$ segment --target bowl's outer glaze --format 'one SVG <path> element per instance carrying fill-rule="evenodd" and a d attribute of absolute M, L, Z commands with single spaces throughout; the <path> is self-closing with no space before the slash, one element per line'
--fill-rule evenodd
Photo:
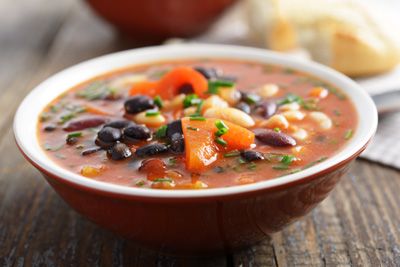
<path fill-rule="evenodd" d="M 204 31 L 217 19 L 220 14 L 236 0 L 185 0 L 144 0 L 87 0 L 87 3 L 101 16 L 124 32 L 128 33 L 130 36 L 144 38 L 151 40 L 162 40 L 171 37 L 188 37 L 196 35 Z"/>
<path fill-rule="evenodd" d="M 134 241 L 141 245 L 168 253 L 179 254 L 193 254 L 214 253 L 220 251 L 233 251 L 256 243 L 264 239 L 269 234 L 279 231 L 287 225 L 306 214 L 326 197 L 347 170 L 350 163 L 355 157 L 337 165 L 327 171 L 288 185 L 237 195 L 231 195 L 223 197 L 163 199 L 121 195 L 99 191 L 66 182 L 36 165 L 49 183 L 66 202 L 78 212 L 95 223 L 121 236 Z"/>

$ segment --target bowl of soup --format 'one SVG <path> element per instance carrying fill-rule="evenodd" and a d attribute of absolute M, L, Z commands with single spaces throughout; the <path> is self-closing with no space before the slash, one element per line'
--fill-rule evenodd
<path fill-rule="evenodd" d="M 338 72 L 312 62 L 298 61 L 283 55 L 258 49 L 223 45 L 200 45 L 188 44 L 143 48 L 116 53 L 87 61 L 67 69 L 51 77 L 33 89 L 21 104 L 15 116 L 14 129 L 16 143 L 27 160 L 40 171 L 51 186 L 72 208 L 98 225 L 147 247 L 174 253 L 204 253 L 236 249 L 251 245 L 302 217 L 326 197 L 346 171 L 349 165 L 366 147 L 375 132 L 377 124 L 377 112 L 371 98 L 354 82 Z"/>

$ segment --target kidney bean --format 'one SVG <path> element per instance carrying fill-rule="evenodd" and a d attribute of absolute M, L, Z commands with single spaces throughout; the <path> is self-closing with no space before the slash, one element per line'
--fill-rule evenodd
<path fill-rule="evenodd" d="M 77 131 L 82 130 L 88 128 L 96 127 L 107 122 L 105 118 L 95 117 L 89 117 L 91 118 L 87 118 L 70 121 L 64 128 L 63 126 L 63 130 L 70 132 L 71 131 Z"/>
<path fill-rule="evenodd" d="M 128 127 L 123 130 L 123 135 L 129 139 L 135 139 L 132 141 L 139 140 L 146 140 L 150 138 L 151 138 L 151 131 L 146 126 L 140 125 L 133 125 Z"/>
<path fill-rule="evenodd" d="M 44 128 L 44 131 L 49 132 L 55 131 L 54 130 L 58 127 L 52 124 L 48 124 L 50 125 L 46 125 Z"/>
<path fill-rule="evenodd" d="M 134 114 L 139 113 L 146 110 L 155 108 L 156 106 L 154 103 L 153 99 L 147 96 L 142 95 L 138 95 L 125 101 L 124 106 L 126 112 L 130 114 Z"/>
<path fill-rule="evenodd" d="M 132 153 L 128 146 L 122 143 L 116 143 L 114 146 L 107 150 L 107 154 L 111 159 L 116 160 L 120 160 L 128 158 L 132 155 Z"/>
<path fill-rule="evenodd" d="M 263 143 L 272 146 L 295 146 L 296 144 L 296 140 L 292 137 L 286 134 L 280 132 L 276 132 L 272 130 L 266 129 L 256 129 L 254 130 L 255 136 L 256 138 Z"/>
<path fill-rule="evenodd" d="M 234 107 L 248 114 L 250 114 L 251 113 L 251 109 L 249 105 L 247 103 L 243 102 L 240 102 Z"/>
<path fill-rule="evenodd" d="M 249 150 L 245 150 L 247 151 L 242 151 L 241 154 L 240 154 L 243 159 L 250 162 L 253 161 L 263 160 L 264 158 L 263 154 L 261 152 Z"/>
<path fill-rule="evenodd" d="M 114 120 L 116 121 L 112 121 L 104 125 L 104 127 L 110 127 L 120 129 L 122 129 L 135 124 L 134 122 L 126 120 Z"/>
<path fill-rule="evenodd" d="M 115 142 L 119 140 L 120 139 L 122 135 L 120 130 L 115 128 L 109 127 L 104 127 L 106 128 L 102 128 L 98 133 L 98 139 L 99 139 L 104 142 L 109 143 Z"/>
<path fill-rule="evenodd" d="M 184 135 L 177 132 L 173 134 L 172 135 L 170 139 L 170 145 L 169 149 L 174 153 L 180 154 L 178 153 L 183 153 L 185 148 L 184 143 Z"/>
<path fill-rule="evenodd" d="M 146 157 L 164 153 L 168 151 L 168 147 L 166 145 L 158 143 L 152 143 L 154 144 L 149 144 L 141 147 L 136 150 L 135 154 L 139 157 Z"/>
<path fill-rule="evenodd" d="M 277 104 L 274 102 L 269 101 L 265 101 L 257 105 L 256 110 L 262 116 L 267 119 L 269 118 L 276 113 L 277 109 Z"/>

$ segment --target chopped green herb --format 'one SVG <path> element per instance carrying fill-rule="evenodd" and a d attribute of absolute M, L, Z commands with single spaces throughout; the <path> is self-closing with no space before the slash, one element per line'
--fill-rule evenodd
<path fill-rule="evenodd" d="M 82 144 L 78 144 L 78 146 L 77 144 L 75 148 L 79 150 L 83 149 L 85 146 Z"/>
<path fill-rule="evenodd" d="M 243 99 L 246 103 L 251 105 L 254 104 L 258 103 L 261 99 L 262 98 L 258 95 L 253 93 L 248 93 L 244 94 L 244 99 Z"/>
<path fill-rule="evenodd" d="M 279 133 L 280 131 L 281 133 L 281 129 L 279 127 L 275 127 L 274 130 L 274 131 Z"/>
<path fill-rule="evenodd" d="M 164 182 L 172 183 L 174 181 L 170 178 L 156 178 L 158 179 L 154 179 L 153 182 L 153 183 L 157 183 Z"/>
<path fill-rule="evenodd" d="M 289 166 L 287 165 L 278 165 L 271 167 L 276 170 L 285 170 L 289 169 Z"/>
<path fill-rule="evenodd" d="M 215 125 L 218 129 L 229 129 L 227 125 L 221 120 L 216 120 Z"/>
<path fill-rule="evenodd" d="M 295 102 L 299 103 L 299 104 L 303 102 L 303 100 L 300 96 L 290 93 L 286 95 L 282 100 L 278 101 L 278 105 L 290 104 L 291 103 Z"/>
<path fill-rule="evenodd" d="M 189 130 L 198 131 L 199 131 L 199 128 L 190 126 L 185 127 Z"/>
<path fill-rule="evenodd" d="M 68 121 L 72 119 L 76 116 L 76 113 L 71 112 L 61 116 L 59 122 L 61 124 L 63 124 Z"/>
<path fill-rule="evenodd" d="M 163 102 L 162 99 L 158 94 L 154 99 L 154 104 L 156 105 L 160 108 L 164 107 L 163 106 Z"/>
<path fill-rule="evenodd" d="M 168 159 L 167 165 L 170 167 L 172 167 L 176 165 L 177 161 L 178 160 L 174 157 L 172 157 Z"/>
<path fill-rule="evenodd" d="M 184 108 L 186 108 L 194 105 L 198 105 L 201 101 L 196 94 L 190 94 L 188 95 L 184 98 L 183 103 Z"/>
<path fill-rule="evenodd" d="M 318 100 L 313 98 L 309 99 L 304 99 L 299 103 L 304 109 L 309 110 L 320 110 L 320 108 L 318 106 Z"/>
<path fill-rule="evenodd" d="M 340 111 L 335 109 L 336 110 L 333 110 L 334 115 L 339 116 L 341 116 L 341 112 Z"/>
<path fill-rule="evenodd" d="M 46 112 L 42 112 L 40 115 L 40 119 L 39 117 L 40 122 L 44 122 L 48 121 L 51 117 L 51 115 Z"/>
<path fill-rule="evenodd" d="M 234 82 L 226 80 L 212 80 L 208 82 L 208 89 L 207 93 L 210 94 L 218 94 L 219 88 L 222 87 L 232 87 L 236 84 Z"/>
<path fill-rule="evenodd" d="M 240 155 L 240 152 L 238 151 L 232 151 L 228 153 L 225 153 L 224 156 L 225 158 L 236 157 Z"/>
<path fill-rule="evenodd" d="M 226 128 L 223 128 L 219 129 L 219 130 L 215 132 L 215 135 L 218 137 L 220 137 L 228 132 L 228 129 Z"/>
<path fill-rule="evenodd" d="M 80 137 L 82 136 L 82 132 L 72 132 L 74 133 L 69 133 L 67 136 L 67 138 Z"/>
<path fill-rule="evenodd" d="M 226 146 L 227 144 L 227 142 L 221 138 L 220 137 L 216 137 L 218 138 L 215 138 L 215 142 L 218 144 L 223 145 L 221 146 Z"/>
<path fill-rule="evenodd" d="M 346 131 L 344 135 L 344 137 L 347 141 L 348 140 L 352 137 L 353 133 L 353 131 L 354 130 L 350 129 Z"/>
<path fill-rule="evenodd" d="M 193 121 L 205 121 L 206 119 L 206 118 L 199 116 L 190 116 L 190 120 Z"/>
<path fill-rule="evenodd" d="M 146 112 L 145 115 L 147 117 L 151 117 L 155 116 L 160 115 L 160 112 L 155 110 L 150 110 Z"/>
<path fill-rule="evenodd" d="M 247 169 L 251 170 L 255 170 L 257 166 L 258 165 L 254 162 L 250 162 L 247 167 Z"/>
<path fill-rule="evenodd" d="M 292 163 L 295 158 L 293 155 L 284 155 L 281 160 L 282 163 L 288 165 Z"/>
<path fill-rule="evenodd" d="M 156 138 L 160 139 L 165 137 L 166 135 L 167 130 L 167 126 L 165 125 L 162 126 L 157 129 L 155 136 L 156 134 Z"/>
<path fill-rule="evenodd" d="M 291 74 L 295 73 L 295 70 L 291 68 L 288 67 L 283 69 L 283 73 L 287 74 Z"/>
<path fill-rule="evenodd" d="M 144 180 L 140 180 L 136 182 L 135 185 L 139 187 L 141 187 L 145 185 L 145 181 Z"/>
<path fill-rule="evenodd" d="M 247 161 L 240 157 L 241 158 L 237 158 L 239 159 L 237 160 L 239 164 L 243 164 L 247 163 Z"/>
<path fill-rule="evenodd" d="M 112 88 L 107 85 L 104 81 L 95 81 L 76 93 L 77 96 L 89 100 L 94 100 L 103 99 L 111 97 L 113 97 L 117 94 L 115 88 Z"/>

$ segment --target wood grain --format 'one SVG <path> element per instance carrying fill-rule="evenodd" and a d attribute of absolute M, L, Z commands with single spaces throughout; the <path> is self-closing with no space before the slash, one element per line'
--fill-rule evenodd
<path fill-rule="evenodd" d="M 400 175 L 398 171 L 365 161 L 357 161 L 346 176 L 329 197 L 306 217 L 261 243 L 242 251 L 210 258 L 181 258 L 164 255 L 160 252 L 146 250 L 101 229 L 81 217 L 69 208 L 42 179 L 39 173 L 21 157 L 13 141 L 11 125 L 14 112 L 24 95 L 40 81 L 61 69 L 86 59 L 111 52 L 138 46 L 140 43 L 124 39 L 111 27 L 95 17 L 82 2 L 67 0 L 29 0 L 23 1 L 1 0 L 0 9 L 3 14 L 0 18 L 0 112 L 0 222 L 0 266 L 400 266 Z"/>

